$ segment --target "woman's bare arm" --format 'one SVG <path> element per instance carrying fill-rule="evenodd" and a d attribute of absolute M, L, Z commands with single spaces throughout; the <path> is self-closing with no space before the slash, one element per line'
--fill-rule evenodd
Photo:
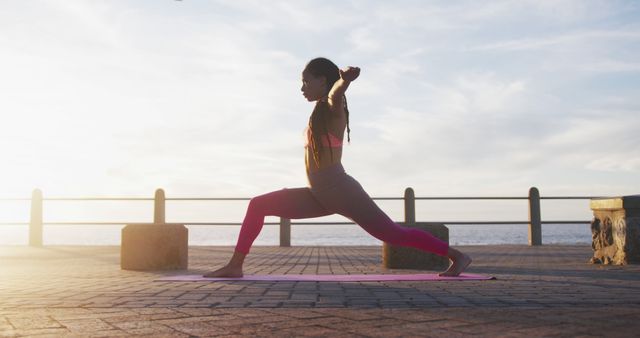
<path fill-rule="evenodd" d="M 360 72 L 360 68 L 356 67 L 347 67 L 347 70 L 339 70 L 340 74 L 340 78 L 334 84 L 329 93 L 328 97 L 328 101 L 329 105 L 332 109 L 332 111 L 338 113 L 342 111 L 341 107 L 343 106 L 343 98 L 345 93 L 351 82 L 355 80 L 359 76 Z"/>

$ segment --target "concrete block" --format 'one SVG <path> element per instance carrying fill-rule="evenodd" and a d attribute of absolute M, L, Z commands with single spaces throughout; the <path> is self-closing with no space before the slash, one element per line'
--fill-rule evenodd
<path fill-rule="evenodd" d="M 614 264 L 619 265 L 640 263 L 640 195 L 632 195 L 628 196 L 591 199 L 590 206 L 593 211 L 594 217 L 591 223 L 593 256 L 590 260 L 590 263 L 597 264 Z"/>
<path fill-rule="evenodd" d="M 188 265 L 188 229 L 182 224 L 166 224 L 143 223 L 139 224 L 128 224 L 122 229 L 121 240 L 121 269 L 130 270 L 172 270 L 187 269 Z"/>
<path fill-rule="evenodd" d="M 406 269 L 437 270 L 446 269 L 449 265 L 449 261 L 447 257 L 440 256 L 436 254 L 430 253 L 411 247 L 404 247 L 391 245 L 385 242 L 383 245 L 383 265 L 385 268 Z M 444 241 L 449 242 L 449 232 L 447 227 L 440 223 L 428 223 L 422 222 L 412 223 L 396 222 L 402 226 L 422 229 L 429 232 L 436 237 Z"/>

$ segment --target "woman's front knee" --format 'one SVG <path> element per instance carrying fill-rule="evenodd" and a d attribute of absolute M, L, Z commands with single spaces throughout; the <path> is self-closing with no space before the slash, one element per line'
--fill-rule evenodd
<path fill-rule="evenodd" d="M 261 210 L 264 203 L 264 198 L 261 194 L 261 196 L 256 196 L 250 199 L 248 206 L 248 209 L 257 210 Z"/>
<path fill-rule="evenodd" d="M 264 211 L 273 209 L 273 207 L 279 203 L 283 203 L 281 191 L 275 191 L 256 196 L 250 199 L 249 204 L 249 208 Z"/>

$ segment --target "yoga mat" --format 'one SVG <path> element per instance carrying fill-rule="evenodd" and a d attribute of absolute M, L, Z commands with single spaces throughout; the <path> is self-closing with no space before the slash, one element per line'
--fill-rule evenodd
<path fill-rule="evenodd" d="M 442 277 L 435 274 L 360 274 L 340 275 L 322 274 L 318 275 L 304 274 L 272 275 L 245 275 L 240 278 L 232 278 L 226 277 L 222 278 L 204 277 L 201 275 L 179 275 L 163 277 L 155 280 L 156 281 L 196 282 L 225 281 L 307 281 L 330 282 L 349 282 L 372 281 L 451 281 L 474 280 L 492 280 L 496 277 L 468 273 L 464 273 L 456 277 Z"/>

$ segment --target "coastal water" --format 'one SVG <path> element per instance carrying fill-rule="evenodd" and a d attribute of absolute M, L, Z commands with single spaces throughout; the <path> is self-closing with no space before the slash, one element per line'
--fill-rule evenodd
<path fill-rule="evenodd" d="M 152 201 L 62 201 L 52 200 L 44 202 L 44 243 L 51 245 L 120 245 L 120 231 L 125 224 L 152 221 L 153 205 Z M 189 245 L 235 245 L 240 229 L 239 225 L 214 226 L 210 225 L 188 225 L 189 223 L 242 221 L 246 211 L 248 200 L 235 201 L 167 201 L 166 206 L 166 220 L 170 223 L 184 223 L 189 227 Z M 470 222 L 482 220 L 503 222 L 526 221 L 528 214 L 528 204 L 526 200 L 482 201 L 417 201 L 416 206 L 416 220 L 423 221 L 447 223 L 446 220 Z M 344 222 L 349 220 L 339 214 L 309 219 L 292 220 L 291 233 L 291 244 L 328 246 L 337 245 L 382 245 L 381 241 L 373 237 L 356 224 L 294 224 L 298 222 Z M 451 245 L 528 244 L 528 226 L 524 224 L 502 224 L 498 225 L 448 225 Z M 582 244 L 591 242 L 590 224 L 543 224 L 543 244 Z M 541 204 L 543 220 L 591 220 L 591 211 L 587 200 L 551 201 L 543 200 Z M 1 201 L 0 206 L 0 222 L 28 222 L 30 201 Z M 28 225 L 0 225 L 0 245 L 24 245 L 28 243 Z M 279 245 L 279 225 L 265 224 L 254 245 Z M 382 200 L 375 202 L 394 220 L 404 220 L 403 200 L 390 201 Z M 80 224 L 90 221 L 119 223 L 114 225 L 61 225 L 45 224 L 51 222 L 76 222 Z M 265 222 L 278 222 L 279 218 L 267 215 Z"/>
<path fill-rule="evenodd" d="M 344 245 L 382 245 L 381 241 L 373 237 L 356 225 L 332 225 L 292 224 L 291 229 L 291 245 L 339 246 Z M 528 226 L 524 224 L 512 225 L 448 225 L 451 245 L 524 244 L 528 243 Z M 44 226 L 44 237 L 45 245 L 119 245 L 122 226 L 116 225 L 76 225 L 72 226 L 58 225 Z M 588 224 L 543 224 L 543 244 L 591 244 L 591 232 Z M 189 245 L 235 245 L 240 228 L 240 226 L 194 226 L 189 227 Z M 26 245 L 28 241 L 28 230 L 26 225 L 15 226 L 9 225 L 0 227 L 0 245 Z M 275 246 L 279 245 L 279 226 L 266 224 L 253 245 L 264 245 Z"/>

